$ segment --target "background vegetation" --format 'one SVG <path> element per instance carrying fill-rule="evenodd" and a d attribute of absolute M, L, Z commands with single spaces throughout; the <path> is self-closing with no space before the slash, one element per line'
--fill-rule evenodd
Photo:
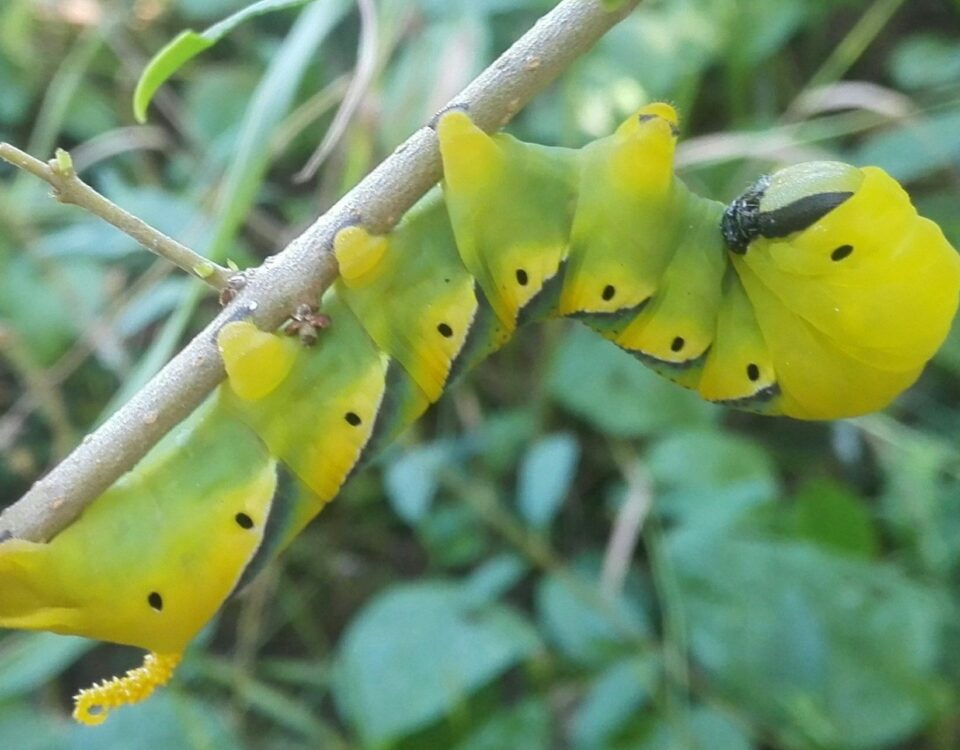
<path fill-rule="evenodd" d="M 172 687 L 94 731 L 75 728 L 66 717 L 74 690 L 140 660 L 131 650 L 45 634 L 5 634 L 0 640 L 0 745 L 13 748 L 526 748 L 759 750 L 763 748 L 957 748 L 960 744 L 960 334 L 955 335 L 917 384 L 886 413 L 828 425 L 765 419 L 709 406 L 641 369 L 628 356 L 573 325 L 557 324 L 527 331 L 457 388 L 373 468 L 358 476 L 287 554 L 226 610 L 195 644 Z M 0 7 L 0 136 L 46 159 L 55 144 L 71 149 L 82 176 L 113 199 L 203 253 L 244 266 L 258 263 L 336 199 L 551 6 L 551 0 L 379 0 L 378 69 L 356 115 L 314 181 L 291 180 L 328 128 L 355 61 L 360 21 L 351 1 L 335 0 L 254 19 L 190 65 L 158 98 L 147 126 L 132 126 L 131 91 L 146 59 L 184 27 L 200 29 L 245 5 L 244 0 L 6 0 Z M 933 0 L 650 0 L 518 117 L 510 131 L 525 139 L 575 147 L 603 133 L 644 100 L 666 97 L 684 112 L 683 175 L 693 186 L 727 200 L 759 173 L 785 162 L 819 156 L 882 165 L 906 182 L 919 205 L 960 242 L 960 3 Z M 4 167 L 0 172 L 0 497 L 10 502 L 164 362 L 217 309 L 213 297 L 93 218 L 48 199 L 46 186 Z"/>

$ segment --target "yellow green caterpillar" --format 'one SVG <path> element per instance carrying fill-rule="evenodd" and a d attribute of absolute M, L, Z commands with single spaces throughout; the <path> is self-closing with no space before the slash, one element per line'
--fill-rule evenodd
<path fill-rule="evenodd" d="M 794 166 L 759 181 L 728 206 L 694 195 L 673 173 L 673 156 L 678 129 L 676 113 L 666 104 L 651 104 L 629 118 L 616 132 L 577 151 L 539 146 L 480 131 L 464 111 L 447 111 L 436 124 L 444 166 L 443 186 L 423 199 L 388 236 L 373 236 L 357 225 L 338 232 L 334 247 L 342 275 L 319 304 L 330 324 L 313 348 L 238 320 L 223 327 L 218 339 L 229 379 L 201 408 L 59 535 L 43 545 L 15 539 L 0 543 L 0 626 L 51 630 L 142 647 L 151 653 L 143 667 L 79 694 L 75 717 L 90 724 L 103 720 L 110 708 L 141 699 L 168 679 L 186 645 L 233 591 L 280 551 L 337 493 L 350 473 L 439 398 L 452 378 L 501 346 L 521 323 L 552 317 L 575 317 L 662 374 L 714 402 L 803 419 L 835 419 L 882 408 L 913 382 L 945 337 L 958 306 L 960 259 L 935 224 L 918 216 L 903 188 L 881 170 L 826 162 Z M 274 500 L 280 461 L 310 490 L 295 501 Z"/>

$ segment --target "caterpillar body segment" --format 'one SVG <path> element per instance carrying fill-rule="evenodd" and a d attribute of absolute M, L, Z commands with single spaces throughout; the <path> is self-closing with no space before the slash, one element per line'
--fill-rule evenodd
<path fill-rule="evenodd" d="M 444 169 L 444 196 L 461 262 L 477 283 L 507 333 L 512 333 L 517 324 L 519 312 L 558 271 L 567 254 L 571 225 L 577 194 L 578 152 L 523 143 L 507 135 L 490 136 L 475 126 L 464 111 L 452 110 L 440 117 L 437 129 Z M 496 222 L 490 222 L 491 215 L 498 217 Z"/>
<path fill-rule="evenodd" d="M 259 438 L 224 408 L 222 394 L 216 394 L 148 454 L 135 471 L 129 472 L 84 511 L 83 516 L 45 545 L 14 539 L 0 545 L 0 622 L 6 627 L 41 629 L 138 646 L 160 653 L 179 653 L 221 606 L 260 543 L 276 487 L 276 462 Z"/>
<path fill-rule="evenodd" d="M 739 276 L 729 268 L 724 279 L 724 286 L 716 323 L 716 335 L 707 354 L 698 385 L 701 395 L 708 400 L 760 413 L 771 413 L 778 400 L 779 392 L 771 356 L 755 317 L 752 307 Z M 748 380 L 754 388 L 750 394 L 744 396 L 744 385 Z"/>
<path fill-rule="evenodd" d="M 935 223 L 919 216 L 902 187 L 882 170 L 827 163 L 818 166 L 820 172 L 840 173 L 839 201 L 806 228 L 783 236 L 782 226 L 762 226 L 744 254 L 732 254 L 733 266 L 743 282 L 771 356 L 783 396 L 782 412 L 791 416 L 808 419 L 831 419 L 861 414 L 882 408 L 914 381 L 945 338 L 956 311 L 960 260 Z M 814 170 L 808 164 L 790 168 L 766 189 L 768 194 L 777 185 L 794 187 L 788 178 L 794 169 L 807 179 Z M 806 199 L 776 208 L 782 223 L 790 224 L 789 207 Z"/>
<path fill-rule="evenodd" d="M 170 664 L 228 595 L 287 545 L 336 494 L 353 471 L 436 401 L 455 377 L 503 345 L 519 325 L 549 317 L 577 318 L 653 369 L 709 400 L 757 412 L 827 420 L 881 408 L 913 382 L 946 335 L 958 304 L 960 261 L 935 224 L 919 217 L 902 188 L 882 171 L 827 162 L 795 166 L 758 181 L 727 206 L 693 194 L 672 172 L 678 117 L 667 104 L 653 104 L 638 111 L 611 135 L 578 150 L 554 149 L 482 132 L 463 111 L 447 111 L 436 124 L 445 173 L 442 189 L 431 192 L 386 236 L 374 236 L 358 225 L 341 229 L 333 244 L 342 275 L 319 303 L 328 325 L 313 348 L 240 321 L 224 326 L 218 340 L 229 379 L 210 400 L 65 530 L 45 545 L 12 540 L 0 544 L 0 625 L 75 633 L 146 648 Z M 305 485 L 307 492 L 275 497 L 279 460 Z M 131 676 L 131 684 L 160 684 L 163 670 Z M 93 692 L 80 713 L 88 716 L 90 699 L 114 706 L 112 694 Z"/>
<path fill-rule="evenodd" d="M 377 347 L 398 362 L 420 388 L 431 403 L 439 398 L 446 384 L 452 362 L 462 349 L 476 317 L 478 305 L 474 278 L 465 268 L 458 255 L 450 223 L 438 193 L 434 193 L 414 209 L 404 220 L 399 230 L 386 237 L 371 236 L 361 227 L 351 227 L 341 231 L 335 240 L 335 251 L 340 265 L 354 256 L 365 256 L 370 245 L 383 243 L 384 249 L 377 261 L 362 278 L 342 278 L 337 292 L 363 326 Z"/>
<path fill-rule="evenodd" d="M 675 178 L 672 165 L 676 138 L 676 115 L 664 105 L 653 105 L 620 126 L 613 136 L 593 142 L 582 149 L 577 203 L 570 239 L 570 247 L 557 314 L 564 316 L 577 315 L 580 319 L 635 309 L 649 300 L 672 255 L 667 249 L 674 246 L 675 238 L 666 236 L 682 226 L 677 220 L 688 203 L 685 188 Z"/>

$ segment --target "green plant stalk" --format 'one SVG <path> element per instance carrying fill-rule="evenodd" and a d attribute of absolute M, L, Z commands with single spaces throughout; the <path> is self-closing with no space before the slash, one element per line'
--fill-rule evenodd
<path fill-rule="evenodd" d="M 106 221 L 135 240 L 146 249 L 163 258 L 218 290 L 225 289 L 233 272 L 212 262 L 154 228 L 107 199 L 80 179 L 74 169 L 68 152 L 58 148 L 55 158 L 45 163 L 7 143 L 0 143 L 0 158 L 17 167 L 34 175 L 50 184 L 55 198 L 62 203 L 75 205 L 84 209 Z"/>

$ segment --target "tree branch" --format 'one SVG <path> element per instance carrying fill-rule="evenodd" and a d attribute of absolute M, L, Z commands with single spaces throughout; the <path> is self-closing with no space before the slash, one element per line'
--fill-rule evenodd
<path fill-rule="evenodd" d="M 135 463 L 170 429 L 186 417 L 221 381 L 225 372 L 216 346 L 216 333 L 225 322 L 245 314 L 266 331 L 277 327 L 300 302 L 317 299 L 336 278 L 337 268 L 331 249 L 335 232 L 346 223 L 360 221 L 370 232 L 386 233 L 441 176 L 441 165 L 435 133 L 426 126 L 415 133 L 367 177 L 269 263 L 253 272 L 238 297 L 128 402 L 20 499 L 0 516 L 0 539 L 12 536 L 41 542 L 52 537 Z M 489 132 L 502 127 L 531 99 L 636 6 L 639 0 L 629 0 L 614 12 L 604 10 L 601 0 L 563 0 L 457 96 L 450 105 L 467 107 L 474 122 Z"/>
<path fill-rule="evenodd" d="M 0 142 L 0 158 L 17 167 L 32 174 L 52 185 L 54 197 L 62 203 L 76 205 L 101 218 L 131 237 L 147 250 L 167 260 L 193 276 L 202 280 L 217 290 L 224 290 L 234 273 L 202 256 L 156 229 L 112 202 L 85 183 L 76 175 L 70 154 L 62 149 L 57 149 L 55 158 L 45 163 L 7 143 Z"/>

